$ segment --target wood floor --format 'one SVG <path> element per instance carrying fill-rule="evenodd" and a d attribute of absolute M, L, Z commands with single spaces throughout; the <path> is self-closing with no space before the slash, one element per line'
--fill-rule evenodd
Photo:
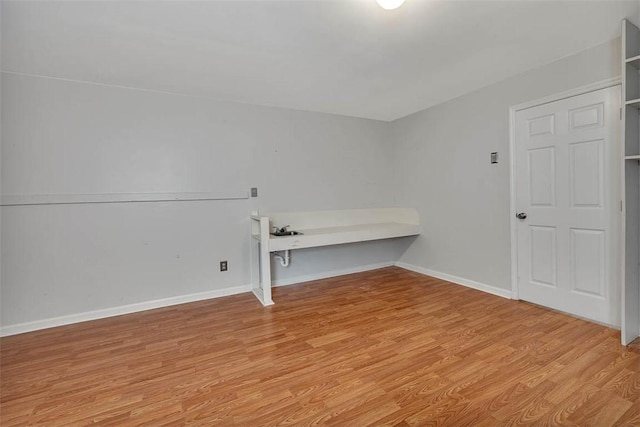
<path fill-rule="evenodd" d="M 46 330 L 1 339 L 1 426 L 36 425 L 220 425 L 260 426 L 265 425 L 398 425 L 494 426 L 509 425 L 577 425 L 581 426 L 640 425 L 640 351 L 619 346 L 619 332 L 522 302 L 511 301 L 396 268 L 391 268 L 275 289 L 275 306 L 263 309 L 250 293 Z"/>

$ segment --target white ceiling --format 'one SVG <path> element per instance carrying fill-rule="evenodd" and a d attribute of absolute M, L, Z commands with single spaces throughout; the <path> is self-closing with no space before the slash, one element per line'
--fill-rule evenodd
<path fill-rule="evenodd" d="M 639 1 L 459 1 L 409 0 L 396 11 L 383 11 L 373 0 L 311 1 L 235 1 L 166 2 L 156 1 L 105 1 L 63 2 L 3 1 L 2 6 L 2 70 L 201 96 L 224 100 L 385 120 L 393 120 L 619 36 L 620 19 L 639 16 Z"/>

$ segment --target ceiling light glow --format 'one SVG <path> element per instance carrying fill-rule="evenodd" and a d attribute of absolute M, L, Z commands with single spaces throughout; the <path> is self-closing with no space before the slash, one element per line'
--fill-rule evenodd
<path fill-rule="evenodd" d="M 376 0 L 379 6 L 386 10 L 391 10 L 399 8 L 404 2 L 406 0 Z"/>

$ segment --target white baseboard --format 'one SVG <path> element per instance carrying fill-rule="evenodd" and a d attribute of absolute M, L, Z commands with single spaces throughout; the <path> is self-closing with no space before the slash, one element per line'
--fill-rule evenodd
<path fill-rule="evenodd" d="M 396 262 L 395 266 L 408 270 L 433 277 L 471 288 L 482 291 L 505 298 L 512 299 L 512 294 L 511 290 L 507 290 L 467 279 L 417 266 L 402 262 Z"/>
<path fill-rule="evenodd" d="M 29 322 L 0 327 L 0 336 L 7 336 L 76 323 L 121 315 L 180 304 L 233 295 L 252 291 L 252 285 L 245 285 L 222 289 L 149 301 L 104 309 Z M 397 266 L 401 268 L 430 276 L 506 298 L 511 298 L 511 291 L 498 288 L 467 279 L 427 269 L 402 262 L 395 262 L 391 261 L 345 269 L 335 270 L 283 279 L 273 280 L 273 287 L 284 286 L 367 271 L 393 266 Z"/>
<path fill-rule="evenodd" d="M 246 285 L 210 291 L 167 298 L 126 305 L 69 315 L 0 327 L 0 336 L 7 336 L 49 328 L 59 326 L 104 318 L 175 305 L 238 294 L 252 291 L 251 285 Z"/>
<path fill-rule="evenodd" d="M 393 266 L 396 264 L 392 261 L 374 264 L 339 270 L 333 270 L 314 274 L 291 277 L 291 278 L 272 280 L 272 286 L 276 287 L 285 286 L 307 282 L 317 280 L 351 274 Z"/>

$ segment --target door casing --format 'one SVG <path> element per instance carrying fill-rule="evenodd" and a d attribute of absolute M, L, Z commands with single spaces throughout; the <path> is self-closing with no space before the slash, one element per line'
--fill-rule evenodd
<path fill-rule="evenodd" d="M 509 149 L 510 151 L 510 213 L 511 257 L 511 281 L 512 299 L 519 299 L 517 253 L 516 188 L 516 154 L 515 150 L 516 146 L 516 114 L 518 111 L 561 100 L 603 89 L 619 85 L 621 84 L 621 78 L 612 78 L 563 92 L 510 107 L 509 113 L 510 133 Z M 611 181 L 615 186 L 614 191 L 620 195 L 621 184 L 619 176 L 613 176 Z M 622 263 L 620 259 L 612 260 L 612 266 L 620 271 L 622 270 Z M 622 241 L 622 236 L 618 235 L 618 242 Z M 620 140 L 616 142 L 619 151 Z M 613 232 L 621 233 L 619 228 Z M 618 327 L 620 325 L 608 325 Z M 617 213 L 621 216 L 621 212 Z"/>

